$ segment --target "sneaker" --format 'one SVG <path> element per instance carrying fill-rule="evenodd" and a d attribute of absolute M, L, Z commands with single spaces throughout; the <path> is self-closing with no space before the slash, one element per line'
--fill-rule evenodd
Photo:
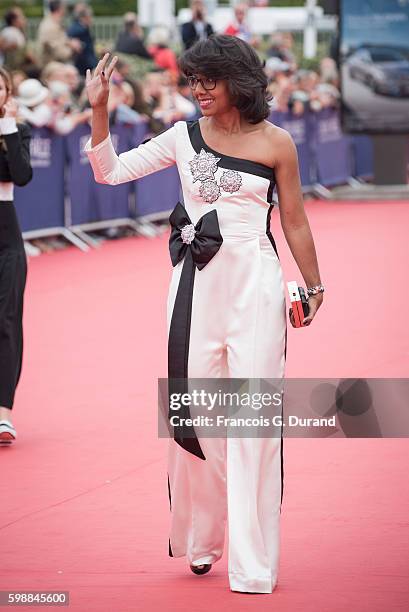
<path fill-rule="evenodd" d="M 5 420 L 1 420 L 0 423 L 0 444 L 10 444 L 16 439 L 17 435 L 16 431 L 10 421 Z"/>

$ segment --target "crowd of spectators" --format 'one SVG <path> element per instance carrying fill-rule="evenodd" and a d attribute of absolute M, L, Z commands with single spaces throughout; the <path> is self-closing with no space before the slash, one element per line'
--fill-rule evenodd
<path fill-rule="evenodd" d="M 136 13 L 126 13 L 123 18 L 123 28 L 109 49 L 102 43 L 96 53 L 93 33 L 93 9 L 85 2 L 76 2 L 69 14 L 63 0 L 50 0 L 48 10 L 38 27 L 36 41 L 27 40 L 27 21 L 21 7 L 9 8 L 3 16 L 4 25 L 0 31 L 0 64 L 12 71 L 13 93 L 18 102 L 21 117 L 34 126 L 48 126 L 60 134 L 67 134 L 79 124 L 90 121 L 91 114 L 84 88 L 85 70 L 95 68 L 99 56 L 108 50 L 119 54 L 120 59 L 113 75 L 109 106 L 111 123 L 117 121 L 132 124 L 147 120 L 154 134 L 176 120 L 193 118 L 201 114 L 185 79 L 179 72 L 174 42 L 176 36 L 165 27 L 155 27 L 146 33 L 140 25 Z M 339 97 L 337 68 L 334 59 L 327 57 L 320 61 L 319 71 L 300 69 L 294 51 L 294 41 L 291 33 L 273 32 L 267 41 L 252 33 L 247 20 L 248 4 L 240 3 L 233 8 L 231 22 L 223 33 L 243 38 L 257 50 L 264 61 L 272 96 L 271 109 L 302 114 L 307 108 L 316 111 L 328 106 L 337 106 Z M 192 0 L 190 4 L 192 13 L 191 20 L 180 27 L 178 51 L 188 48 L 198 40 L 210 36 L 214 30 L 207 20 L 205 6 L 202 0 Z M 141 78 L 135 78 L 130 68 L 134 57 L 146 67 Z"/>
<path fill-rule="evenodd" d="M 27 36 L 27 21 L 22 8 L 15 6 L 0 14 L 4 22 L 0 29 L 0 66 L 4 65 L 11 73 L 14 96 L 18 103 L 20 118 L 35 127 L 47 127 L 64 136 L 83 123 L 90 123 L 91 113 L 85 89 L 85 71 L 96 66 L 99 57 L 108 51 L 120 56 L 113 74 L 109 99 L 110 123 L 120 122 L 130 125 L 143 121 L 148 123 L 151 134 L 159 133 L 175 121 L 196 118 L 201 114 L 186 79 L 180 72 L 178 66 L 178 54 L 199 40 L 211 36 L 215 31 L 207 20 L 204 0 L 190 0 L 191 20 L 172 33 L 167 27 L 155 27 L 146 32 L 139 24 L 137 14 L 128 11 L 123 17 L 122 29 L 110 44 L 94 39 L 93 16 L 92 8 L 85 2 L 78 2 L 68 10 L 63 0 L 50 0 L 48 10 L 38 27 L 35 39 Z M 286 32 L 273 32 L 268 39 L 254 35 L 248 22 L 248 4 L 240 3 L 235 5 L 230 22 L 222 33 L 242 38 L 255 48 L 264 62 L 272 99 L 270 109 L 302 115 L 307 109 L 316 111 L 328 106 L 337 106 L 339 97 L 337 67 L 333 57 L 324 57 L 317 70 L 300 69 L 294 49 L 293 34 Z M 38 253 L 66 247 L 66 241 L 55 237 L 31 241 L 31 249 Z M 126 228 L 108 228 L 92 236 L 96 240 L 119 237 L 133 231 Z M 252 6 L 266 6 L 265 0 L 253 0 Z"/>

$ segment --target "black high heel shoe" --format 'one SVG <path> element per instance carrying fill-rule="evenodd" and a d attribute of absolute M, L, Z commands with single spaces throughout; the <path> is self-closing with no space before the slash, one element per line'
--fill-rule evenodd
<path fill-rule="evenodd" d="M 192 572 L 198 575 L 202 575 L 205 574 L 211 570 L 212 564 L 202 564 L 198 566 L 190 565 L 190 568 Z"/>

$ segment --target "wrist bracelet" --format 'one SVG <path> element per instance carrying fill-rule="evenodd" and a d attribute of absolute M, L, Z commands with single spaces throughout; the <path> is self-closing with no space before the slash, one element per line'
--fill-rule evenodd
<path fill-rule="evenodd" d="M 313 295 L 324 292 L 325 289 L 323 285 L 321 284 L 308 288 L 307 287 L 307 291 L 308 295 Z"/>

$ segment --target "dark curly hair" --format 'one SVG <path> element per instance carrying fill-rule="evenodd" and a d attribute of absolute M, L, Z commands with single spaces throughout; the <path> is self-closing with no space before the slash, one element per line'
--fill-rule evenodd
<path fill-rule="evenodd" d="M 226 79 L 232 105 L 236 107 L 245 119 L 254 124 L 266 119 L 270 114 L 269 101 L 273 98 L 267 90 L 268 81 L 264 71 L 262 62 L 253 48 L 246 42 L 234 36 L 215 34 L 208 38 L 197 42 L 182 54 L 179 60 L 180 70 L 187 76 L 199 74 L 209 78 Z"/>

